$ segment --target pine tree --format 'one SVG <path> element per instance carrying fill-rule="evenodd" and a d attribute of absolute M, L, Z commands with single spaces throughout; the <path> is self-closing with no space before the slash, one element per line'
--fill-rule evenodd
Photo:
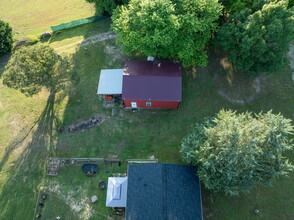
<path fill-rule="evenodd" d="M 11 51 L 12 45 L 13 44 L 12 29 L 8 23 L 1 20 L 0 21 L 0 56 Z"/>
<path fill-rule="evenodd" d="M 252 7 L 254 9 L 247 8 L 230 16 L 228 23 L 223 24 L 218 33 L 218 43 L 229 55 L 230 60 L 235 66 L 236 70 L 249 71 L 253 74 L 264 72 L 268 73 L 283 70 L 288 63 L 288 59 L 287 54 L 289 50 L 289 45 L 294 38 L 294 19 L 293 21 L 294 12 L 293 8 L 288 9 L 288 1 L 279 1 L 261 0 L 254 3 Z"/>

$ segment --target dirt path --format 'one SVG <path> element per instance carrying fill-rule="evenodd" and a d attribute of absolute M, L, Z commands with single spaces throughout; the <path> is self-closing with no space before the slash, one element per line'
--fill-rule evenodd
<path fill-rule="evenodd" d="M 294 82 L 294 46 L 293 42 L 290 46 L 290 50 L 288 54 L 290 57 L 290 65 L 292 69 L 292 79 Z"/>
<path fill-rule="evenodd" d="M 117 36 L 114 32 L 110 31 L 102 33 L 95 35 L 94 35 L 85 39 L 77 41 L 73 43 L 69 44 L 59 47 L 55 48 L 56 51 L 61 52 L 65 50 L 67 50 L 73 47 L 77 47 L 78 48 L 88 46 L 95 43 L 107 40 L 116 38 Z"/>

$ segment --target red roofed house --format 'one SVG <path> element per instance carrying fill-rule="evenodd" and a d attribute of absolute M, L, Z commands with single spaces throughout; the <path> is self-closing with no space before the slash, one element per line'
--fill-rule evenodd
<path fill-rule="evenodd" d="M 172 109 L 178 108 L 182 98 L 182 76 L 180 63 L 168 61 L 150 61 L 133 60 L 129 61 L 126 61 L 124 68 L 122 71 L 122 87 L 120 87 L 122 99 L 125 107 L 134 109 L 141 108 L 149 108 Z M 108 88 L 112 88 L 114 84 L 113 80 L 103 84 L 106 89 L 103 93 L 99 92 L 99 88 L 102 75 L 101 74 L 98 89 L 98 94 L 105 94 L 112 95 L 107 92 Z"/>
<path fill-rule="evenodd" d="M 126 107 L 135 108 L 172 108 L 176 109 L 181 101 L 182 91 L 182 81 L 181 66 L 179 63 L 166 61 L 133 61 L 126 61 L 123 76 L 122 98 Z"/>

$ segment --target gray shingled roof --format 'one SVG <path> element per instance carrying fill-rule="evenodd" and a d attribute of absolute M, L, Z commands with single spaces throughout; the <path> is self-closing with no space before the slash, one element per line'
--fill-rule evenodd
<path fill-rule="evenodd" d="M 202 220 L 202 211 L 201 196 L 199 180 L 196 174 L 197 172 L 197 167 L 189 166 L 166 164 L 149 164 L 147 165 L 130 165 L 128 168 L 128 184 L 127 197 L 126 220 L 132 220 L 136 219 L 145 220 Z"/>

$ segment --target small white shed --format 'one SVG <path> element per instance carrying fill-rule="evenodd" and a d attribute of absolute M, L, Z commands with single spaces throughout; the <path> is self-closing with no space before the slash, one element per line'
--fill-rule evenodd
<path fill-rule="evenodd" d="M 122 89 L 123 71 L 125 70 L 121 69 L 102 69 L 100 74 L 100 78 L 99 80 L 97 94 L 100 95 L 115 95 L 122 94 Z"/>
<path fill-rule="evenodd" d="M 127 177 L 109 177 L 108 180 L 107 194 L 106 203 L 106 207 L 126 207 L 127 193 Z"/>

